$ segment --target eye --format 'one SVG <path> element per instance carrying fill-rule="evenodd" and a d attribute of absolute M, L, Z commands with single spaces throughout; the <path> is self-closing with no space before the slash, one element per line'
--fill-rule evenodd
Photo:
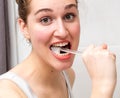
<path fill-rule="evenodd" d="M 64 16 L 64 20 L 70 22 L 74 21 L 75 16 L 76 15 L 72 13 L 68 13 Z"/>
<path fill-rule="evenodd" d="M 41 24 L 46 25 L 48 25 L 52 23 L 52 18 L 48 17 L 44 17 L 40 19 Z"/>

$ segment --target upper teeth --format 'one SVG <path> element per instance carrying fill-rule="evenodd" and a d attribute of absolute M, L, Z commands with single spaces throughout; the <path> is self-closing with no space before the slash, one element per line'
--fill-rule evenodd
<path fill-rule="evenodd" d="M 68 42 L 63 42 L 65 43 L 61 43 L 53 44 L 53 46 L 58 47 L 59 46 L 60 47 L 68 45 Z"/>

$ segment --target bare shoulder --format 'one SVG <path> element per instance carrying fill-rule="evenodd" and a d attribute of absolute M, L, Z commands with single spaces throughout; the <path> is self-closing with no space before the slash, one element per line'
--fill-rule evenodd
<path fill-rule="evenodd" d="M 67 69 L 66 71 L 69 77 L 71 86 L 72 87 L 74 83 L 75 77 L 75 73 L 73 69 L 71 68 Z"/>
<path fill-rule="evenodd" d="M 14 98 L 27 98 L 24 93 L 23 93 L 21 89 L 18 88 L 16 84 L 15 84 L 11 81 L 6 79 L 2 79 L 1 81 L 0 79 L 0 98 L 11 98 L 9 97 Z"/>

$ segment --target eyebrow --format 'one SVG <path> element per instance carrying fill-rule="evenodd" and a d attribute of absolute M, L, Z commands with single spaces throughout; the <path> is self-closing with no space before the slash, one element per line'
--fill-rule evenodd
<path fill-rule="evenodd" d="M 42 8 L 44 9 L 39 9 L 35 14 L 35 15 L 39 13 L 40 12 L 53 12 L 53 10 L 48 8 Z"/>
<path fill-rule="evenodd" d="M 65 5 L 65 9 L 72 9 L 70 8 L 75 7 L 77 10 L 77 5 L 75 4 L 70 4 L 66 6 Z"/>
<path fill-rule="evenodd" d="M 53 12 L 53 10 L 49 8 L 42 8 L 44 9 L 40 9 L 36 12 L 35 13 L 36 16 L 39 12 Z M 70 9 L 74 7 L 77 8 L 77 5 L 75 4 L 68 4 L 70 5 L 66 5 L 65 8 L 66 9 Z"/>

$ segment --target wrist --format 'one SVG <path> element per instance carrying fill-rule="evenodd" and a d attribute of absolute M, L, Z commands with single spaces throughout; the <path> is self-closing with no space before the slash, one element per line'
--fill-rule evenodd
<path fill-rule="evenodd" d="M 114 91 L 116 83 L 116 81 L 111 81 L 105 80 L 107 81 L 94 81 L 92 84 L 92 93 L 91 98 L 112 98 L 113 96 Z"/>

